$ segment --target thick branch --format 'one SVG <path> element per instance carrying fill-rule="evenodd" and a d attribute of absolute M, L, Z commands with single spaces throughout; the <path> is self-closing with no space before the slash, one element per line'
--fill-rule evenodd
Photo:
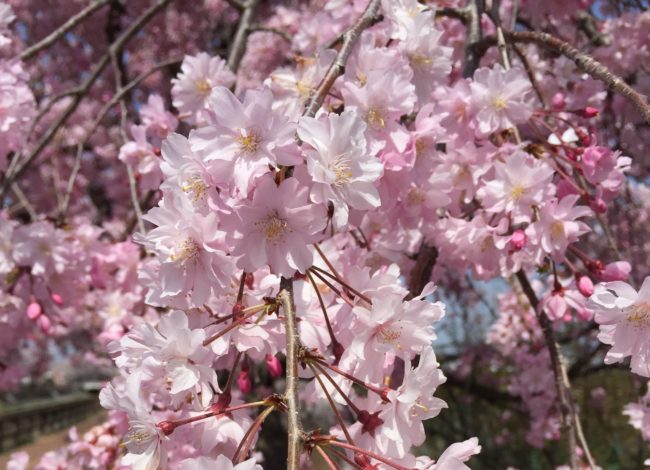
<path fill-rule="evenodd" d="M 278 297 L 281 303 L 285 319 L 286 349 L 286 381 L 285 396 L 288 407 L 288 446 L 287 469 L 296 470 L 300 468 L 300 455 L 302 440 L 302 431 L 299 414 L 298 381 L 298 365 L 299 339 L 296 321 L 296 315 L 293 297 L 293 279 L 282 277 Z"/>
<path fill-rule="evenodd" d="M 293 279 L 281 277 L 279 298 L 282 303 L 285 319 L 285 329 L 287 353 L 286 357 L 287 363 L 285 395 L 288 407 L 288 449 L 287 470 L 296 470 L 300 468 L 300 455 L 303 431 L 300 422 L 297 384 L 298 378 L 298 369 L 299 338 L 297 329 L 293 296 Z M 343 34 L 343 42 L 340 50 L 304 111 L 303 116 L 313 117 L 321 106 L 335 80 L 343 73 L 345 65 L 355 43 L 362 31 L 373 23 L 378 10 L 379 0 L 371 0 L 361 17 Z"/>
<path fill-rule="evenodd" d="M 227 62 L 229 68 L 235 73 L 236 73 L 246 50 L 248 38 L 259 1 L 260 0 L 249 0 L 245 4 L 238 23 L 237 29 L 229 54 Z"/>
<path fill-rule="evenodd" d="M 465 54 L 465 65 L 463 71 L 463 77 L 471 77 L 478 67 L 482 55 L 479 51 L 477 45 L 481 43 L 482 38 L 481 17 L 484 10 L 484 0 L 470 0 L 467 11 L 468 13 L 465 23 L 467 28 L 467 42 Z"/>
<path fill-rule="evenodd" d="M 524 32 L 509 32 L 505 35 L 508 40 L 520 43 L 534 43 L 547 48 L 572 60 L 580 70 L 587 73 L 593 78 L 600 80 L 613 90 L 626 98 L 639 111 L 646 123 L 650 124 L 650 105 L 646 97 L 642 95 L 632 88 L 621 78 L 611 72 L 602 64 L 587 54 L 580 51 L 564 41 L 545 32 L 533 31 L 528 31 Z"/>
<path fill-rule="evenodd" d="M 595 465 L 582 431 L 577 412 L 571 391 L 571 387 L 560 348 L 556 340 L 552 323 L 547 314 L 540 308 L 538 298 L 531 285 L 525 272 L 521 270 L 515 273 L 523 291 L 535 313 L 542 330 L 549 353 L 555 381 L 555 386 L 559 401 L 562 415 L 563 426 L 568 435 L 568 450 L 572 469 L 578 468 L 576 451 L 576 434 L 580 439 L 582 448 L 589 462 L 591 468 L 595 470 Z"/>
<path fill-rule="evenodd" d="M 42 50 L 45 49 L 57 41 L 88 17 L 111 1 L 112 0 L 97 0 L 71 18 L 45 38 L 23 51 L 19 56 L 21 60 L 28 60 Z"/>
<path fill-rule="evenodd" d="M 435 265 L 439 253 L 436 247 L 423 243 L 418 251 L 415 265 L 411 272 L 409 283 L 410 296 L 414 297 L 420 294 L 426 284 L 430 281 L 433 269 Z"/>
<path fill-rule="evenodd" d="M 42 150 L 46 147 L 60 129 L 77 108 L 79 104 L 109 63 L 113 54 L 117 51 L 121 50 L 128 41 L 157 13 L 171 1 L 169 0 L 158 0 L 149 8 L 135 21 L 130 26 L 109 48 L 76 91 L 70 103 L 55 122 L 50 127 L 41 138 L 29 154 L 24 162 L 20 166 L 16 165 L 15 170 L 6 175 L 0 194 L 0 199 L 5 195 L 12 182 L 19 178 L 22 174 L 40 154 Z"/>
<path fill-rule="evenodd" d="M 313 117 L 323 104 L 324 100 L 337 78 L 344 73 L 346 63 L 358 38 L 364 30 L 373 24 L 377 15 L 378 10 L 379 0 L 370 0 L 370 1 L 364 12 L 350 28 L 344 33 L 341 47 L 335 59 L 329 68 L 325 76 L 307 104 L 304 116 Z"/>

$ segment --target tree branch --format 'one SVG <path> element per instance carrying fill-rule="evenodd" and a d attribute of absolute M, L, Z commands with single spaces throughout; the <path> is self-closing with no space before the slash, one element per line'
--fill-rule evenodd
<path fill-rule="evenodd" d="M 634 106 L 644 119 L 646 123 L 650 125 L 650 104 L 648 104 L 647 98 L 639 93 L 630 86 L 621 78 L 611 72 L 602 64 L 587 54 L 580 51 L 564 41 L 547 33 L 538 31 L 527 31 L 523 32 L 507 32 L 506 37 L 508 40 L 520 43 L 534 43 L 544 47 L 565 56 L 573 61 L 579 69 L 588 74 L 593 78 L 602 81 L 610 88 L 624 97 Z M 490 38 L 489 44 L 496 43 L 495 38 Z"/>
<path fill-rule="evenodd" d="M 519 270 L 516 275 L 522 289 L 536 315 L 542 330 L 551 361 L 555 382 L 556 391 L 560 404 L 563 426 L 567 435 L 567 445 L 572 469 L 578 469 L 578 462 L 576 452 L 576 434 L 580 440 L 580 444 L 592 470 L 597 469 L 583 434 L 575 404 L 571 391 L 571 387 L 560 348 L 556 340 L 552 323 L 547 314 L 540 307 L 537 296 L 530 283 L 526 274 L 523 270 Z"/>
<path fill-rule="evenodd" d="M 300 456 L 302 440 L 302 430 L 299 413 L 298 383 L 299 337 L 296 322 L 295 304 L 293 298 L 293 281 L 289 278 L 282 277 L 278 297 L 282 305 L 285 318 L 286 352 L 286 380 L 285 397 L 288 407 L 288 447 L 287 470 L 300 470 Z"/>
<path fill-rule="evenodd" d="M 429 281 L 439 253 L 435 246 L 431 246 L 423 242 L 417 254 L 416 263 L 410 274 L 409 285 L 410 297 L 414 297 L 420 294 L 425 286 Z"/>
<path fill-rule="evenodd" d="M 23 51 L 18 57 L 22 60 L 28 60 L 42 50 L 48 47 L 63 37 L 66 33 L 74 28 L 97 10 L 108 4 L 112 0 L 97 0 L 71 18 L 45 38 Z"/>
<path fill-rule="evenodd" d="M 243 6 L 243 10 L 240 17 L 233 42 L 229 52 L 227 63 L 228 67 L 236 74 L 247 47 L 247 42 L 251 29 L 256 10 L 260 0 L 248 0 Z"/>
<path fill-rule="evenodd" d="M 288 405 L 288 447 L 287 470 L 300 470 L 300 456 L 303 433 L 300 422 L 298 392 L 297 388 L 298 372 L 299 337 L 296 322 L 295 305 L 293 299 L 293 279 L 281 277 L 279 298 L 281 302 L 285 316 L 285 328 L 287 356 L 285 397 Z M 343 43 L 338 53 L 305 109 L 303 116 L 313 117 L 321 106 L 333 83 L 343 72 L 348 58 L 356 41 L 364 29 L 373 23 L 378 9 L 379 0 L 371 0 L 359 19 L 343 34 Z M 250 0 L 249 5 L 254 5 L 255 0 Z M 239 24 L 245 23 L 243 17 Z"/>
<path fill-rule="evenodd" d="M 465 22 L 467 29 L 467 43 L 465 53 L 465 65 L 463 71 L 463 77 L 471 77 L 479 65 L 480 60 L 483 54 L 480 53 L 478 46 L 482 40 L 481 18 L 484 8 L 484 0 L 470 0 L 467 11 L 468 15 Z"/>
<path fill-rule="evenodd" d="M 335 59 L 330 66 L 323 79 L 307 104 L 304 116 L 313 117 L 323 104 L 324 100 L 337 78 L 343 74 L 345 70 L 345 65 L 360 34 L 368 27 L 374 23 L 378 10 L 379 0 L 371 0 L 363 13 L 357 20 L 342 36 L 342 45 Z"/>
<path fill-rule="evenodd" d="M 122 49 L 127 42 L 157 13 L 171 1 L 169 0 L 158 0 L 149 8 L 135 21 L 128 28 L 109 48 L 73 95 L 72 101 L 55 122 L 50 127 L 41 138 L 27 157 L 24 163 L 19 166 L 17 162 L 15 169 L 11 173 L 7 173 L 0 192 L 0 200 L 5 195 L 7 190 L 16 179 L 20 177 L 48 144 L 77 108 L 83 98 L 110 62 L 112 56 L 116 50 Z"/>

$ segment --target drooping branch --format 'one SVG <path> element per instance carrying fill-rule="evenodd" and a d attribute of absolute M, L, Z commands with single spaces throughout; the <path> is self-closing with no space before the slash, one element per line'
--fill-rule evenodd
<path fill-rule="evenodd" d="M 243 6 L 243 8 L 232 45 L 229 51 L 227 63 L 229 68 L 235 73 L 236 73 L 246 50 L 248 38 L 250 33 L 259 0 L 248 0 Z"/>
<path fill-rule="evenodd" d="M 112 0 L 96 0 L 67 21 L 62 25 L 42 40 L 24 50 L 18 57 L 22 60 L 27 60 L 31 58 L 39 52 L 54 44 L 68 32 L 73 29 L 96 11 L 107 4 Z"/>
<path fill-rule="evenodd" d="M 0 199 L 5 195 L 7 190 L 16 179 L 20 177 L 35 160 L 54 137 L 58 131 L 67 121 L 77 108 L 82 100 L 105 69 L 110 64 L 111 58 L 115 51 L 121 50 L 130 39 L 163 8 L 172 0 L 158 0 L 149 7 L 143 14 L 130 25 L 108 49 L 83 82 L 71 95 L 72 99 L 66 108 L 44 134 L 27 156 L 23 163 L 17 163 L 12 172 L 7 172 L 0 193 Z M 18 154 L 15 158 L 19 158 Z"/>
<path fill-rule="evenodd" d="M 295 307 L 293 299 L 293 279 L 282 277 L 280 284 L 280 292 L 278 297 L 282 304 L 285 317 L 285 330 L 287 355 L 285 395 L 288 407 L 288 449 L 287 470 L 296 470 L 300 469 L 300 455 L 303 433 L 300 422 L 298 392 L 297 386 L 298 378 L 297 364 L 298 366 L 299 338 L 297 327 Z M 341 48 L 307 105 L 303 115 L 313 117 L 321 106 L 329 91 L 338 77 L 343 74 L 347 60 L 361 32 L 375 21 L 380 0 L 371 0 L 364 12 L 358 20 L 344 33 Z"/>
<path fill-rule="evenodd" d="M 477 45 L 481 43 L 482 39 L 481 17 L 484 10 L 484 0 L 470 0 L 467 11 L 467 18 L 465 22 L 467 29 L 467 43 L 465 53 L 465 65 L 463 71 L 463 77 L 471 77 L 478 67 L 482 55 L 479 51 Z"/>
<path fill-rule="evenodd" d="M 342 36 L 341 46 L 336 57 L 330 66 L 323 79 L 311 97 L 306 107 L 304 116 L 313 117 L 320 108 L 334 83 L 339 76 L 343 75 L 347 61 L 358 38 L 364 30 L 373 24 L 377 16 L 379 0 L 371 0 L 363 13 L 357 20 Z"/>
<path fill-rule="evenodd" d="M 282 276 L 278 298 L 281 303 L 285 319 L 286 349 L 286 380 L 285 397 L 288 408 L 287 414 L 288 430 L 288 446 L 287 469 L 296 470 L 300 468 L 300 456 L 302 440 L 302 430 L 299 413 L 298 380 L 298 368 L 299 338 L 296 320 L 296 315 L 293 294 L 293 280 Z"/>
<path fill-rule="evenodd" d="M 578 468 L 576 450 L 576 437 L 580 440 L 580 444 L 592 470 L 596 468 L 594 461 L 584 436 L 572 393 L 570 384 L 561 350 L 555 336 L 552 323 L 545 311 L 541 309 L 537 296 L 530 283 L 526 274 L 523 270 L 519 270 L 516 275 L 523 292 L 537 316 L 550 357 L 556 391 L 560 404 L 563 426 L 567 435 L 569 456 L 572 470 Z"/>
<path fill-rule="evenodd" d="M 646 123 L 650 125 L 650 105 L 647 98 L 635 90 L 620 77 L 613 73 L 604 65 L 589 55 L 577 49 L 566 42 L 545 32 L 535 31 L 524 31 L 522 32 L 506 32 L 505 36 L 508 41 L 525 44 L 533 43 L 565 56 L 573 61 L 579 69 L 588 74 L 593 78 L 604 83 L 614 91 L 627 99 L 637 110 L 641 115 Z M 483 39 L 475 48 L 480 57 L 490 47 L 497 44 L 497 37 L 491 36 Z"/>
<path fill-rule="evenodd" d="M 117 104 L 122 101 L 125 96 L 147 78 L 158 71 L 171 65 L 180 63 L 183 59 L 169 59 L 153 66 L 149 69 L 139 75 L 124 86 L 119 88 L 113 96 L 102 108 L 97 115 L 95 120 L 86 133 L 82 141 L 77 144 L 77 153 L 75 159 L 75 163 L 69 179 L 63 201 L 59 209 L 58 218 L 64 217 L 68 207 L 71 194 L 74 187 L 74 183 L 79 172 L 81 157 L 84 149 L 90 139 L 94 134 L 109 111 Z M 138 213 L 136 208 L 136 215 Z"/>
<path fill-rule="evenodd" d="M 438 255 L 438 251 L 436 247 L 423 242 L 417 254 L 416 263 L 411 272 L 409 282 L 410 297 L 414 297 L 420 294 L 425 286 L 431 278 L 432 272 L 437 260 Z"/>

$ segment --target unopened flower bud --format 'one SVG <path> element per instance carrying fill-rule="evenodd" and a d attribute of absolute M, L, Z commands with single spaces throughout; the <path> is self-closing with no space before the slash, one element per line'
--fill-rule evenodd
<path fill-rule="evenodd" d="M 556 92 L 551 99 L 551 103 L 554 109 L 560 110 L 565 108 L 564 107 L 566 106 L 566 102 L 564 94 L 560 92 Z"/>
<path fill-rule="evenodd" d="M 26 313 L 27 317 L 31 320 L 36 320 L 42 313 L 42 309 L 39 303 L 34 301 L 27 306 Z"/>
<path fill-rule="evenodd" d="M 265 358 L 267 369 L 269 373 L 272 378 L 277 378 L 281 376 L 283 372 L 282 364 L 280 362 L 277 357 L 273 355 L 267 354 Z"/>
<path fill-rule="evenodd" d="M 59 294 L 53 293 L 51 295 L 51 299 L 55 304 L 60 306 L 61 305 L 63 304 L 63 300 L 61 296 Z"/>
<path fill-rule="evenodd" d="M 527 240 L 527 237 L 524 231 L 518 228 L 512 235 L 510 241 L 510 245 L 513 251 L 518 251 L 524 248 Z"/>
<path fill-rule="evenodd" d="M 249 394 L 252 390 L 252 385 L 249 374 L 247 370 L 241 370 L 238 375 L 237 382 L 238 387 L 243 394 Z"/>
<path fill-rule="evenodd" d="M 607 205 L 603 199 L 601 198 L 596 198 L 590 203 L 591 207 L 595 212 L 603 214 L 603 213 L 607 212 Z"/>
<path fill-rule="evenodd" d="M 46 334 L 49 334 L 52 328 L 52 323 L 50 319 L 45 315 L 39 315 L 37 319 L 37 323 L 42 332 Z"/>
<path fill-rule="evenodd" d="M 631 266 L 629 262 L 623 261 L 619 261 L 610 263 L 605 266 L 601 265 L 601 269 L 597 273 L 597 278 L 602 281 L 608 282 L 617 281 L 623 281 L 627 280 L 631 271 Z"/>
<path fill-rule="evenodd" d="M 594 290 L 594 286 L 592 280 L 587 276 L 581 275 L 577 282 L 578 289 L 583 296 L 588 297 L 592 295 Z"/>
<path fill-rule="evenodd" d="M 584 118 L 589 119 L 595 117 L 599 115 L 599 110 L 593 107 L 588 106 L 578 111 L 577 114 Z"/>

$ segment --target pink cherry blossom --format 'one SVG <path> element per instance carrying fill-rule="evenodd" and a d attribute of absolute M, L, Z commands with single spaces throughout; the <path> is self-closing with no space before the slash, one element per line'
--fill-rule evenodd
<path fill-rule="evenodd" d="M 472 96 L 476 101 L 477 112 L 476 116 L 477 128 L 481 135 L 485 135 L 498 131 L 508 129 L 529 119 L 534 109 L 534 104 L 531 85 L 523 70 L 516 68 L 506 70 L 498 64 L 491 68 L 479 68 L 474 75 L 474 80 L 471 85 Z"/>
<path fill-rule="evenodd" d="M 173 105 L 178 109 L 181 119 L 191 123 L 204 123 L 207 119 L 208 99 L 213 89 L 219 86 L 230 88 L 235 84 L 236 77 L 228 68 L 224 60 L 218 56 L 212 57 L 205 52 L 201 52 L 194 56 L 186 55 L 181 66 L 181 71 L 176 78 L 172 80 L 173 85 L 171 91 L 173 99 Z"/>
<path fill-rule="evenodd" d="M 646 277 L 638 293 L 630 284 L 619 281 L 597 284 L 593 294 L 589 300 L 589 307 L 595 311 L 595 320 L 600 326 L 599 341 L 612 346 L 605 357 L 605 362 L 609 364 L 619 362 L 631 355 L 631 368 L 634 373 L 650 378 L 650 364 L 648 334 L 650 327 L 650 277 Z"/>
<path fill-rule="evenodd" d="M 229 239 L 238 266 L 250 272 L 268 265 L 274 273 L 290 277 L 297 271 L 303 272 L 313 264 L 313 253 L 307 244 L 318 242 L 322 237 L 322 231 L 327 224 L 326 209 L 321 205 L 309 204 L 307 200 L 308 189 L 300 184 L 296 178 L 287 178 L 278 187 L 271 176 L 266 176 L 260 180 L 251 200 L 242 203 L 224 223 L 224 228 L 235 232 Z"/>
<path fill-rule="evenodd" d="M 310 193 L 311 200 L 318 204 L 326 204 L 331 201 L 334 205 L 334 220 L 337 228 L 345 227 L 348 221 L 349 207 L 362 210 L 372 209 L 380 205 L 379 193 L 373 184 L 383 174 L 383 166 L 377 159 L 368 153 L 364 133 L 366 124 L 352 111 L 346 111 L 340 115 L 330 114 L 326 119 L 300 118 L 298 129 L 298 136 L 313 149 L 304 150 L 307 158 L 307 170 L 313 182 Z"/>

